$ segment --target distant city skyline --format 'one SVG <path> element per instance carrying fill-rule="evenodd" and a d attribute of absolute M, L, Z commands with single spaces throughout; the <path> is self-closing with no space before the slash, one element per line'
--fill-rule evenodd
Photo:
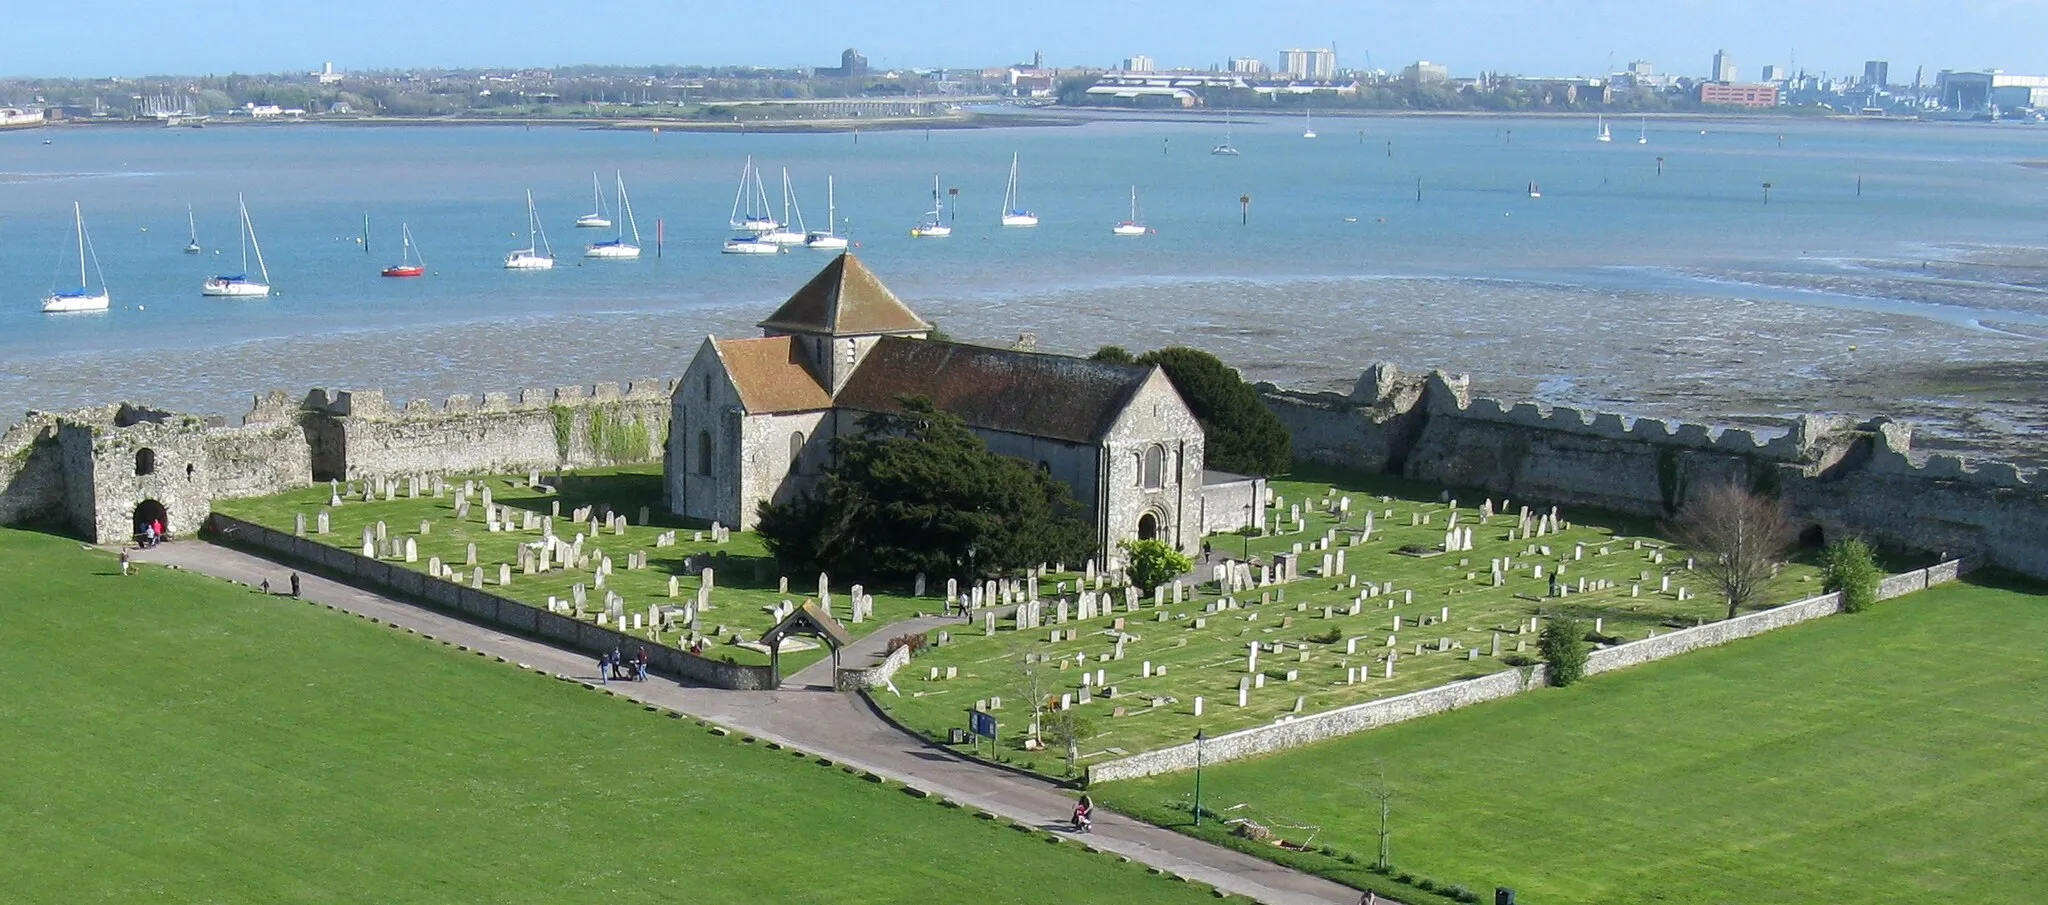
<path fill-rule="evenodd" d="M 1725 50 L 1743 78 L 1754 78 L 1766 64 L 1858 77 L 1866 60 L 1889 60 L 1891 79 L 1909 83 L 1913 70 L 2002 68 L 2010 72 L 2048 72 L 2048 50 L 2036 38 L 2048 28 L 2048 0 L 2000 0 L 1956 6 L 1920 0 L 1826 1 L 1789 5 L 1752 0 L 1686 1 L 1668 4 L 1585 0 L 1564 7 L 1521 0 L 1447 0 L 1435 4 L 1278 0 L 1254 6 L 1208 0 L 1042 0 L 1027 17 L 994 3 L 969 7 L 929 0 L 845 0 L 792 24 L 741 5 L 612 0 L 601 15 L 536 0 L 428 3 L 361 0 L 344 8 L 222 0 L 200 0 L 172 11 L 138 0 L 82 0 L 69 4 L 39 4 L 9 16 L 9 53 L 0 56 L 0 76 L 98 77 L 311 71 L 332 60 L 339 70 L 680 64 L 830 67 L 847 47 L 859 48 L 876 68 L 978 67 L 1024 61 L 1041 50 L 1048 65 L 1116 67 L 1123 59 L 1145 56 L 1162 68 L 1224 66 L 1245 57 L 1279 70 L 1283 48 L 1333 48 L 1340 67 L 1397 70 L 1421 58 L 1447 66 L 1456 76 L 1492 71 L 1534 75 L 1594 75 L 1649 59 L 1660 73 L 1706 77 L 1715 51 Z"/>

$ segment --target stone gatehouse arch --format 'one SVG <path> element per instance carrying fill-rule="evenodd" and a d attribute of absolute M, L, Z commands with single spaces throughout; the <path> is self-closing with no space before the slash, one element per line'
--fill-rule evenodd
<path fill-rule="evenodd" d="M 140 501 L 133 510 L 132 526 L 134 535 L 142 535 L 146 526 L 154 522 L 161 522 L 167 530 L 170 523 L 167 507 L 161 502 L 152 498 Z"/>

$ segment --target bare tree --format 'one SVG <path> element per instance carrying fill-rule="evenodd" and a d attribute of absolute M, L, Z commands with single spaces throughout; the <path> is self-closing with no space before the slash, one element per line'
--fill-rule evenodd
<path fill-rule="evenodd" d="M 1728 618 L 1735 617 L 1741 607 L 1751 602 L 1773 575 L 1782 556 L 1789 549 L 1794 532 L 1781 504 L 1775 499 L 1757 494 L 1726 480 L 1709 487 L 1685 504 L 1671 528 L 1676 538 L 1696 555 L 1695 569 L 1708 577 L 1728 602 Z"/>
<path fill-rule="evenodd" d="M 1378 840 L 1379 844 L 1377 867 L 1383 871 L 1391 868 L 1390 838 L 1391 832 L 1389 820 L 1392 799 L 1394 795 L 1394 789 L 1388 784 L 1383 763 L 1378 768 L 1375 782 L 1368 790 L 1368 794 L 1378 801 L 1379 811 Z"/>
<path fill-rule="evenodd" d="M 1033 654 L 1028 652 L 1028 645 L 1019 644 L 1012 652 L 1012 661 L 1017 668 L 1012 677 L 1012 688 L 1015 694 L 1024 699 L 1030 709 L 1030 738 L 1042 744 L 1043 717 L 1047 696 L 1053 683 L 1048 670 Z"/>

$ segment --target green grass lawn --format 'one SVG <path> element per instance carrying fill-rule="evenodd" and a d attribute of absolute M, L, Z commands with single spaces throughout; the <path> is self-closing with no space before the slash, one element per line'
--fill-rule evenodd
<path fill-rule="evenodd" d="M 1213 899 L 1203 890 L 956 810 L 704 728 L 341 614 L 154 566 L 123 579 L 111 557 L 50 536 L 0 530 L 0 804 L 1 880 L 8 903 L 142 902 L 773 902 L 900 903 L 905 901 L 1190 903 Z"/>
<path fill-rule="evenodd" d="M 1392 852 L 1398 868 L 1480 890 L 1514 886 L 1528 903 L 1814 903 L 2039 902 L 2048 884 L 2048 656 L 2048 596 L 1999 586 L 1951 585 L 1723 647 L 1594 678 L 1570 689 L 1542 691 L 1258 759 L 1212 767 L 1203 774 L 1205 810 L 1275 826 L 1283 837 L 1358 855 L 1360 866 L 1322 855 L 1289 856 L 1336 878 L 1358 877 L 1377 849 L 1377 802 L 1367 793 L 1381 767 L 1394 790 Z M 1194 776 L 1179 774 L 1100 787 L 1097 794 L 1112 806 L 1187 830 Z M 1206 822 L 1200 834 L 1221 837 L 1216 822 Z"/>
<path fill-rule="evenodd" d="M 1455 499 L 1460 526 L 1475 526 L 1472 551 L 1417 557 L 1398 552 L 1406 545 L 1441 546 L 1451 509 L 1435 489 L 1358 477 L 1274 481 L 1276 523 L 1301 504 L 1308 528 L 1249 540 L 1251 555 L 1265 561 L 1303 545 L 1301 580 L 1237 596 L 1248 607 L 1205 614 L 1218 597 L 1213 585 L 1181 605 L 1155 609 L 1147 595 L 1139 609 L 1066 625 L 1080 632 L 1076 641 L 1050 641 L 1055 616 L 1049 606 L 1044 629 L 1017 632 L 1005 621 L 993 638 L 978 625 L 955 628 L 951 645 L 929 649 L 895 680 L 901 694 L 876 697 L 896 718 L 935 737 L 966 724 L 965 712 L 982 700 L 1003 699 L 1004 756 L 1047 775 L 1064 775 L 1064 756 L 1024 750 L 1031 694 L 1021 664 L 1026 652 L 1056 657 L 1063 668 L 1040 670 L 1046 695 L 1080 694 L 1082 672 L 1100 670 L 1119 695 L 1080 706 L 1089 736 L 1079 749 L 1083 764 L 1186 741 L 1199 727 L 1213 734 L 1269 723 L 1295 711 L 1314 712 L 1489 674 L 1536 655 L 1530 617 L 1561 613 L 1575 614 L 1616 643 L 1724 617 L 1727 609 L 1703 576 L 1687 571 L 1685 553 L 1625 520 L 1593 513 L 1562 513 L 1569 526 L 1555 535 L 1510 541 L 1515 513 L 1478 521 L 1483 497 Z M 1794 562 L 1761 598 L 1772 606 L 1821 593 L 1813 566 Z M 1258 666 L 1265 679 L 1240 709 L 1236 696 L 1252 641 L 1285 643 L 1286 653 L 1262 652 Z M 1347 572 L 1326 579 L 1311 576 L 1323 553 L 1307 548 L 1335 528 Z M 1551 598 L 1550 582 L 1561 565 L 1569 588 L 1600 579 L 1614 583 L 1611 589 Z M 1374 535 L 1363 545 L 1347 546 L 1368 510 L 1374 511 Z M 1220 552 L 1242 557 L 1245 540 L 1235 535 L 1210 538 Z M 1329 500 L 1351 497 L 1350 518 L 1342 522 L 1322 511 Z M 1392 582 L 1393 591 L 1365 597 L 1357 616 L 1349 612 L 1366 585 Z M 1110 660 L 1118 618 L 1129 635 L 1121 661 Z M 1492 587 L 1491 560 L 1512 558 L 1503 587 Z M 931 668 L 956 668 L 956 678 L 930 681 Z M 1388 652 L 1399 651 L 1394 678 L 1383 677 Z M 1163 677 L 1144 678 L 1144 663 L 1168 669 Z M 1057 585 L 1041 581 L 1040 597 L 1052 599 Z M 1371 670 L 1371 679 L 1350 682 L 1359 667 Z M 1204 717 L 1192 714 L 1195 697 L 1204 697 Z M 1501 655 L 1492 655 L 1495 634 L 1501 636 Z M 1681 585 L 1693 596 L 1676 599 Z M 1668 574 L 1671 591 L 1659 593 Z"/>
<path fill-rule="evenodd" d="M 758 536 L 734 530 L 726 544 L 692 540 L 703 525 L 689 525 L 662 510 L 660 469 L 644 467 L 583 471 L 562 495 L 544 494 L 526 487 L 524 476 L 478 477 L 477 484 L 491 487 L 495 504 L 550 515 L 557 502 L 562 516 L 554 519 L 555 533 L 565 541 L 588 529 L 567 518 L 579 505 L 608 505 L 634 522 L 621 537 L 606 529 L 586 541 L 585 554 L 601 551 L 615 562 L 606 586 L 626 598 L 625 612 L 645 614 L 650 604 L 679 605 L 694 601 L 700 577 L 683 566 L 686 556 L 725 553 L 728 565 L 714 571 L 713 607 L 699 622 L 704 634 L 716 637 L 707 654 L 749 665 L 767 665 L 767 655 L 728 644 L 735 633 L 752 642 L 774 623 L 769 609 L 784 600 L 799 602 L 816 596 L 817 575 L 788 575 L 789 593 L 778 593 L 780 577 Z M 308 537 L 360 553 L 363 528 L 383 520 L 391 538 L 414 537 L 419 557 L 410 567 L 426 572 L 433 556 L 467 576 L 467 545 L 475 542 L 487 590 L 542 608 L 550 597 L 568 601 L 577 582 L 586 586 L 589 622 L 601 611 L 605 590 L 594 589 L 592 569 L 558 569 L 526 576 L 517 568 L 518 545 L 540 540 L 540 530 L 488 532 L 480 495 L 474 496 L 468 519 L 455 519 L 455 493 L 466 479 L 456 478 L 445 497 L 408 499 L 401 489 L 395 501 L 350 501 L 330 511 L 330 534 L 316 535 L 317 513 L 326 508 L 330 492 L 327 484 L 270 497 L 219 502 L 218 511 L 290 534 L 298 514 L 306 515 Z M 909 588 L 864 588 L 875 600 L 873 619 L 846 627 L 858 637 L 889 623 L 943 607 L 944 580 L 936 579 L 922 600 L 908 596 Z M 828 655 L 822 648 L 783 656 L 785 675 Z M 853 581 L 834 581 L 834 616 L 848 622 L 847 597 Z M 649 553 L 649 568 L 628 571 L 627 555 L 635 550 Z M 673 547 L 655 547 L 656 534 L 676 530 L 679 542 Z M 511 585 L 497 586 L 499 563 L 514 565 Z M 668 597 L 669 576 L 678 576 L 679 598 Z M 679 633 L 669 631 L 657 640 L 675 647 Z M 650 509 L 650 525 L 638 524 L 641 505 Z M 431 523 L 430 533 L 419 534 L 422 521 Z"/>

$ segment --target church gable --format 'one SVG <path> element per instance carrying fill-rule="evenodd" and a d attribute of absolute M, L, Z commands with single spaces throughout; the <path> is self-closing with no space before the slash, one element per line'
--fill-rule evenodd
<path fill-rule="evenodd" d="M 847 252 L 832 261 L 758 326 L 771 333 L 842 336 L 927 333 L 933 328 L 908 307 L 853 255 Z"/>
<path fill-rule="evenodd" d="M 751 414 L 778 413 L 821 410 L 832 407 L 832 400 L 805 362 L 802 348 L 794 337 L 787 336 L 739 340 L 713 340 L 717 354 L 745 409 Z"/>
<path fill-rule="evenodd" d="M 947 342 L 883 336 L 865 356 L 834 400 L 838 406 L 872 412 L 899 412 L 898 396 L 926 396 L 940 409 L 958 416 L 974 428 L 1081 443 L 1094 443 L 1106 435 L 1151 373 L 1146 368 L 1057 355 L 1023 352 Z"/>

